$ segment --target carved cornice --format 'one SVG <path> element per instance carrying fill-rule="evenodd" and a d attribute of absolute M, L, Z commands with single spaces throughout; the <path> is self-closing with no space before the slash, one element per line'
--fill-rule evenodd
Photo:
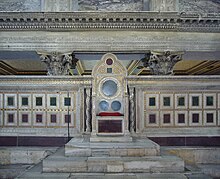
<path fill-rule="evenodd" d="M 182 32 L 186 31 L 205 32 L 220 32 L 220 14 L 205 14 L 204 18 L 197 14 L 184 14 L 186 13 L 179 14 L 176 12 L 71 12 L 47 13 L 37 12 L 33 13 L 27 12 L 19 13 L 21 12 L 0 12 L 0 30 L 29 30 L 33 31 L 36 30 L 55 31 L 60 30 L 65 31 L 100 29 L 110 29 L 124 30 L 128 29 L 149 30 L 179 31 Z"/>

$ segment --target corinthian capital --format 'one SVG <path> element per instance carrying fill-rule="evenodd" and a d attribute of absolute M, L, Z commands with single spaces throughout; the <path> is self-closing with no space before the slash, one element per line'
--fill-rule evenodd
<path fill-rule="evenodd" d="M 173 68 L 176 63 L 182 59 L 183 52 L 173 52 L 168 51 L 164 52 L 150 52 L 150 55 L 147 56 L 147 58 L 142 59 L 142 61 L 145 67 L 149 67 L 151 71 L 154 75 L 172 75 L 173 73 Z"/>
<path fill-rule="evenodd" d="M 49 53 L 45 52 L 45 53 L 38 52 L 38 53 L 40 56 L 41 61 L 46 64 L 47 71 L 47 75 L 54 76 L 65 75 L 69 75 L 70 69 L 71 68 L 75 68 L 76 64 L 76 61 L 77 63 L 78 59 L 76 59 L 73 53 L 65 53 L 53 52 Z"/>

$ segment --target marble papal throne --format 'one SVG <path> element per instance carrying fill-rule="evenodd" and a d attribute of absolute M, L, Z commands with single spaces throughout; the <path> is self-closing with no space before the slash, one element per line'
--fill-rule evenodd
<path fill-rule="evenodd" d="M 127 87 L 127 83 L 126 79 L 127 71 L 126 69 L 117 58 L 115 55 L 109 53 L 104 55 L 101 60 L 101 61 L 97 63 L 92 72 L 93 79 L 92 88 L 92 136 L 123 136 L 128 134 L 128 110 Z"/>

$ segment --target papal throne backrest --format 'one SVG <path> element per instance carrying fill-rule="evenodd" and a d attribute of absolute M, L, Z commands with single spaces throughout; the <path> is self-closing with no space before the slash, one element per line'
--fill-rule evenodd
<path fill-rule="evenodd" d="M 105 54 L 102 58 L 96 65 L 93 69 L 92 73 L 93 79 L 92 89 L 93 95 L 93 118 L 97 118 L 94 120 L 108 120 L 108 122 L 113 124 L 116 120 L 112 120 L 112 123 L 111 120 L 111 116 L 124 116 L 125 114 L 125 95 L 127 91 L 126 85 L 127 87 L 125 76 L 126 78 L 127 73 L 126 69 L 117 58 L 114 54 L 113 54 L 107 53 L 109 54 Z M 100 126 L 98 125 L 105 122 L 101 121 L 98 121 L 92 125 L 97 125 L 97 130 Z M 121 126 L 123 129 L 123 121 L 121 121 Z M 103 119 L 104 115 L 105 116 L 109 119 Z M 124 131 L 122 128 L 121 132 Z M 101 116 L 103 118 L 98 118 Z"/>

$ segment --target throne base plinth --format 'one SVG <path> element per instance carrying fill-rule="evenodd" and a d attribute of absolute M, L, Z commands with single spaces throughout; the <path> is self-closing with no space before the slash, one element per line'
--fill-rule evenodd
<path fill-rule="evenodd" d="M 95 135 L 97 136 L 93 136 L 90 138 L 90 142 L 132 142 L 132 137 L 128 136 L 103 136 Z"/>

